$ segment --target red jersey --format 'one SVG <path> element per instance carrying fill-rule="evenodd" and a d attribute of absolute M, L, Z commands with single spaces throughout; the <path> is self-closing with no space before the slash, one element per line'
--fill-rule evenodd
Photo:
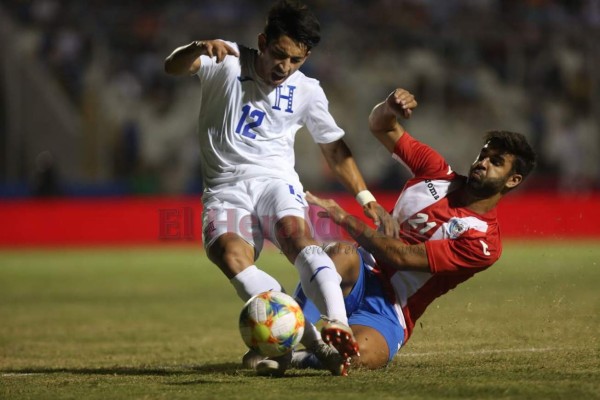
<path fill-rule="evenodd" d="M 394 207 L 392 215 L 399 221 L 404 241 L 410 244 L 425 243 L 431 272 L 397 271 L 383 265 L 377 264 L 385 271 L 395 295 L 396 307 L 401 309 L 406 331 L 405 340 L 409 337 L 417 320 L 432 301 L 491 265 L 501 256 L 501 243 L 495 209 L 482 216 L 466 208 L 456 206 L 457 194 L 466 183 L 466 178 L 454 172 L 441 155 L 430 147 L 416 140 L 405 132 L 396 144 L 393 157 L 407 166 L 414 175 L 405 185 Z"/>

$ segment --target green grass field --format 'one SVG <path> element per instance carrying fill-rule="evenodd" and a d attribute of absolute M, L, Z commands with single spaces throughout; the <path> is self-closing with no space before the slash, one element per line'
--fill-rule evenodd
<path fill-rule="evenodd" d="M 378 371 L 352 370 L 349 378 L 333 377 L 323 371 L 291 370 L 282 379 L 255 377 L 251 371 L 242 369 L 239 360 L 245 350 L 236 326 L 241 303 L 224 277 L 205 257 L 199 248 L 0 251 L 0 399 L 134 399 L 325 399 L 335 397 L 346 399 L 487 398 L 600 399 L 600 247 L 598 242 L 506 242 L 503 258 L 491 269 L 480 274 L 433 304 L 420 321 L 411 340 L 387 369 Z M 296 271 L 277 252 L 264 252 L 259 263 L 292 290 Z"/>

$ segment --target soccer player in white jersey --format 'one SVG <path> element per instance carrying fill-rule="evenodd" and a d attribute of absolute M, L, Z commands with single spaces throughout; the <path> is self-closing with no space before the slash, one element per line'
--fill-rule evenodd
<path fill-rule="evenodd" d="M 392 154 L 393 158 L 407 166 L 414 175 L 405 185 L 393 209 L 393 216 L 400 225 L 400 238 L 390 237 L 372 229 L 358 219 L 350 215 L 334 201 L 307 194 L 308 202 L 324 208 L 322 214 L 344 228 L 357 241 L 358 249 L 349 243 L 333 245 L 329 251 L 343 279 L 342 283 L 350 325 L 359 343 L 360 353 L 353 362 L 371 368 L 381 368 L 389 362 L 411 335 L 416 321 L 432 301 L 493 264 L 500 256 L 502 248 L 495 207 L 504 195 L 518 186 L 535 166 L 536 155 L 522 134 L 504 131 L 492 131 L 487 134 L 484 145 L 466 177 L 457 174 L 436 151 L 410 136 L 398 121 L 398 117 L 408 118 L 417 104 L 412 94 L 402 89 L 397 89 L 373 109 L 369 120 L 371 132 Z M 319 362 L 308 352 L 296 352 L 291 366 L 302 367 L 319 367 Z M 314 319 L 314 312 L 309 301 L 304 300 L 300 289 L 298 294 L 308 319 Z"/>
<path fill-rule="evenodd" d="M 210 260 L 217 265 L 230 280 L 242 301 L 267 290 L 282 290 L 281 285 L 271 276 L 254 265 L 266 238 L 277 245 L 298 270 L 302 287 L 327 321 L 320 334 L 323 340 L 337 349 L 342 356 L 330 368 L 334 374 L 346 374 L 345 360 L 358 352 L 357 344 L 349 327 L 340 284 L 341 279 L 332 261 L 314 239 L 305 215 L 308 207 L 304 197 L 304 189 L 294 168 L 294 137 L 299 128 L 306 126 L 336 176 L 357 199 L 367 215 L 392 235 L 395 226 L 392 218 L 375 200 L 368 190 L 349 149 L 343 140 L 344 131 L 338 127 L 328 110 L 328 101 L 318 81 L 306 76 L 299 70 L 320 38 L 319 22 L 304 5 L 289 1 L 279 1 L 270 10 L 264 32 L 258 35 L 258 50 L 223 40 L 202 40 L 177 48 L 165 61 L 165 72 L 174 75 L 196 75 L 201 83 L 198 95 L 201 162 L 204 186 L 203 201 L 203 242 Z M 282 374 L 287 360 L 262 360 L 256 367 L 259 374 Z M 308 328 L 302 343 L 307 347 L 324 349 L 318 331 Z"/>

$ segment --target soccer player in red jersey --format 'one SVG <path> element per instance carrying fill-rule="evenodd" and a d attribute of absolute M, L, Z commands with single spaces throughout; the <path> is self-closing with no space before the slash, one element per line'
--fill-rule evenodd
<path fill-rule="evenodd" d="M 479 272 L 488 268 L 500 257 L 502 249 L 495 207 L 504 195 L 519 186 L 535 165 L 536 155 L 522 134 L 504 131 L 493 131 L 488 133 L 480 153 L 471 166 L 467 177 L 457 174 L 436 151 L 410 136 L 398 121 L 398 117 L 409 118 L 417 104 L 412 94 L 403 89 L 395 89 L 386 100 L 375 106 L 369 118 L 370 130 L 396 160 L 406 165 L 414 175 L 405 185 L 394 207 L 392 215 L 400 225 L 400 237 L 387 236 L 373 229 L 341 208 L 334 200 L 320 198 L 307 192 L 308 203 L 322 207 L 321 216 L 326 216 L 346 230 L 356 241 L 359 247 L 346 243 L 331 244 L 328 251 L 343 279 L 342 283 L 350 325 L 359 344 L 360 356 L 353 357 L 353 362 L 369 368 L 385 367 L 411 335 L 416 322 L 431 302 Z M 309 352 L 297 352 L 291 365 L 301 367 L 319 366 Z M 309 321 L 318 317 L 300 290 L 297 294 Z"/>

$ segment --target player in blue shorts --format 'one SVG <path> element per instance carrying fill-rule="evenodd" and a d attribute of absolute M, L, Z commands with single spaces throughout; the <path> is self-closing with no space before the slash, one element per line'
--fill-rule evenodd
<path fill-rule="evenodd" d="M 400 238 L 384 235 L 346 212 L 333 200 L 319 198 L 307 192 L 307 201 L 324 209 L 321 213 L 346 230 L 358 244 L 358 248 L 346 243 L 333 246 L 328 251 L 342 279 L 342 290 L 345 296 L 349 323 L 359 344 L 360 356 L 353 357 L 353 361 L 370 368 L 380 368 L 387 364 L 411 335 L 417 320 L 434 300 L 495 263 L 500 256 L 502 249 L 496 211 L 496 206 L 502 197 L 519 186 L 535 166 L 536 156 L 523 134 L 506 131 L 491 131 L 486 134 L 481 150 L 471 166 L 467 176 L 458 175 L 435 150 L 413 138 L 398 122 L 398 117 L 408 118 L 417 104 L 412 94 L 403 89 L 396 89 L 372 111 L 369 120 L 370 130 L 396 160 L 409 168 L 413 175 L 405 184 L 391 214 L 400 226 Z M 298 352 L 293 359 L 293 365 L 300 367 L 314 365 L 310 352 Z M 318 316 L 300 291 L 297 296 L 304 305 L 309 320 L 314 321 Z"/>
<path fill-rule="evenodd" d="M 335 263 L 342 278 L 341 286 L 345 297 L 345 304 L 348 315 L 348 321 L 359 341 L 360 357 L 361 364 L 371 365 L 370 357 L 378 366 L 385 359 L 385 364 L 392 359 L 403 343 L 405 332 L 397 316 L 400 311 L 395 304 L 390 302 L 381 281 L 382 277 L 372 265 L 374 261 L 371 255 L 363 249 L 349 243 L 337 243 L 326 249 L 330 256 Z M 321 315 L 314 305 L 305 296 L 300 286 L 296 290 L 295 297 L 303 309 L 306 319 L 314 324 L 318 323 Z M 291 366 L 298 368 L 320 368 L 321 362 L 308 351 L 296 351 Z M 363 340 L 372 337 L 364 327 L 376 330 L 385 341 L 386 346 L 381 345 L 371 346 L 368 340 Z"/>

